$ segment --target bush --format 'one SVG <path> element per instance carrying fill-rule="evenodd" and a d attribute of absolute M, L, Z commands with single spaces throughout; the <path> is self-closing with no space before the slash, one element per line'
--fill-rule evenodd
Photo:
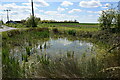
<path fill-rule="evenodd" d="M 106 30 L 111 32 L 111 31 L 115 32 L 119 32 L 120 28 L 120 11 L 113 9 L 110 9 L 102 11 L 102 13 L 98 20 L 100 23 L 100 27 L 102 30 Z M 113 29 L 114 29 L 114 30 L 113 31 Z"/>
<path fill-rule="evenodd" d="M 25 21 L 26 27 L 37 27 L 37 25 L 40 20 L 41 19 L 36 17 L 30 16 L 31 17 L 27 18 L 26 23 Z M 33 21 L 34 18 L 34 23 Z"/>
<path fill-rule="evenodd" d="M 55 33 L 59 33 L 58 29 L 56 28 L 54 28 L 53 31 Z"/>
<path fill-rule="evenodd" d="M 69 29 L 68 34 L 71 35 L 75 36 L 76 35 L 76 31 L 74 30 L 70 30 Z"/>
<path fill-rule="evenodd" d="M 114 19 L 115 15 L 115 10 L 113 9 L 108 9 L 110 10 L 102 11 L 101 17 L 100 15 L 98 22 L 99 20 L 101 29 L 104 29 L 102 30 L 107 29 L 109 30 L 112 26 L 113 22 L 113 21 L 115 18 Z"/>

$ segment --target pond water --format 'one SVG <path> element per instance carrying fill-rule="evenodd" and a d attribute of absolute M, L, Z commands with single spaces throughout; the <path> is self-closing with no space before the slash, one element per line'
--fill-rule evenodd
<path fill-rule="evenodd" d="M 47 40 L 37 39 L 38 40 L 34 43 L 27 42 L 23 43 L 26 45 L 22 46 L 13 46 L 15 47 L 11 48 L 11 52 L 10 52 L 12 56 L 16 56 L 14 57 L 21 59 L 22 54 L 26 54 L 27 53 L 26 48 L 26 47 L 30 49 L 29 50 L 32 57 L 32 54 L 43 55 L 43 54 L 47 54 L 47 56 L 52 57 L 62 56 L 60 55 L 64 56 L 68 53 L 72 54 L 77 57 L 81 56 L 83 53 L 87 53 L 87 55 L 92 54 L 90 53 L 94 54 L 96 53 L 94 44 L 92 43 L 81 40 L 71 40 L 66 37 L 52 38 L 54 37 L 50 38 L 52 37 L 48 38 Z M 32 44 L 31 45 L 31 46 L 28 45 Z"/>
<path fill-rule="evenodd" d="M 42 49 L 39 51 L 45 53 L 46 52 L 50 54 L 61 54 L 69 51 L 70 52 L 78 53 L 81 54 L 87 52 L 87 53 L 91 52 L 91 50 L 93 46 L 93 45 L 94 44 L 90 43 L 84 41 L 78 40 L 71 41 L 66 38 L 57 38 L 59 39 L 50 38 L 49 40 L 43 43 L 38 45 L 37 48 L 38 49 Z"/>

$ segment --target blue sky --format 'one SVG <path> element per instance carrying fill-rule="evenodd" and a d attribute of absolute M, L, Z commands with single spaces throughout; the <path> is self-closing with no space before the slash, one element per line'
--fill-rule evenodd
<path fill-rule="evenodd" d="M 101 10 L 105 10 L 108 9 L 113 6 L 114 7 L 116 7 L 118 5 L 118 1 L 120 0 L 113 0 L 115 1 L 111 0 L 74 0 L 74 3 L 73 0 L 34 0 L 34 6 L 35 16 L 40 17 L 43 21 L 44 19 L 49 20 L 57 20 L 61 21 L 66 20 L 76 20 L 82 23 L 94 23 L 98 22 L 98 19 L 101 13 Z M 21 1 L 13 0 L 5 0 L 7 1 L 2 1 L 2 3 L 0 5 L 0 20 L 1 18 L 4 22 L 7 21 L 6 18 L 6 12 L 4 10 L 8 9 L 12 10 L 9 12 L 10 17 L 10 20 L 18 20 L 25 19 L 30 16 L 31 12 L 31 7 L 30 0 L 19 0 Z"/>

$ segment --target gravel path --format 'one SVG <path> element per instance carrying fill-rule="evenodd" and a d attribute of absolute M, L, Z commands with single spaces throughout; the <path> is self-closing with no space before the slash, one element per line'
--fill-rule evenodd
<path fill-rule="evenodd" d="M 17 29 L 17 28 L 8 27 L 4 25 L 0 25 L 0 32 L 2 32 L 10 30 Z"/>

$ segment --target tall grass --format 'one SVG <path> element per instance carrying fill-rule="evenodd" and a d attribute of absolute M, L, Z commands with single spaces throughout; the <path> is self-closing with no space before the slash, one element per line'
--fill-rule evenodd
<path fill-rule="evenodd" d="M 49 36 L 49 30 L 46 28 L 38 28 L 34 29 L 30 28 L 31 29 L 27 29 L 23 31 L 19 30 L 15 30 L 4 32 L 2 34 L 3 38 L 2 36 L 2 72 L 3 78 L 15 78 L 24 77 L 23 71 L 24 73 L 24 68 L 21 67 L 21 61 L 22 58 L 22 61 L 27 62 L 28 62 L 28 58 L 31 54 L 30 50 L 32 49 L 29 47 L 33 45 L 31 43 L 35 41 L 36 38 L 48 38 Z M 13 52 L 12 54 L 10 53 L 12 48 L 14 49 L 14 46 L 18 46 L 23 47 L 26 49 L 26 53 L 20 54 L 14 54 L 14 50 L 12 50 Z M 19 55 L 19 56 L 21 55 L 21 59 L 20 58 L 15 57 L 15 55 Z M 26 46 L 26 42 L 28 43 Z M 32 40 L 29 40 L 30 39 Z"/>
<path fill-rule="evenodd" d="M 41 55 L 36 55 L 33 57 L 37 59 L 33 59 L 36 61 L 29 60 L 27 64 L 28 66 L 32 66 L 28 68 L 27 67 L 26 65 L 26 68 L 25 68 L 28 72 L 29 70 L 29 74 L 27 71 L 25 74 L 28 74 L 29 77 L 42 78 L 40 77 L 45 78 L 108 78 L 106 77 L 111 78 L 119 78 L 117 71 L 118 69 L 119 71 L 119 68 L 115 70 L 109 72 L 107 70 L 103 70 L 103 69 L 107 69 L 108 66 L 104 63 L 103 62 L 98 60 L 96 56 L 96 55 L 87 56 L 84 52 L 82 56 L 78 58 L 74 55 L 75 56 L 69 56 L 73 54 L 70 52 L 66 52 L 68 53 L 64 56 L 54 57 L 54 60 L 51 56 L 51 59 L 47 54 L 43 55 L 39 56 Z M 111 74 L 111 73 L 112 72 L 116 73 L 115 74 Z M 115 67 L 111 68 L 114 69 L 114 68 Z M 110 77 L 110 73 L 111 75 Z"/>
<path fill-rule="evenodd" d="M 8 49 L 2 49 L 2 77 L 4 78 L 8 77 L 6 78 L 16 78 L 17 77 L 18 78 L 22 76 L 21 73 L 22 75 L 21 70 L 18 60 L 13 57 L 8 54 L 10 54 Z"/>

